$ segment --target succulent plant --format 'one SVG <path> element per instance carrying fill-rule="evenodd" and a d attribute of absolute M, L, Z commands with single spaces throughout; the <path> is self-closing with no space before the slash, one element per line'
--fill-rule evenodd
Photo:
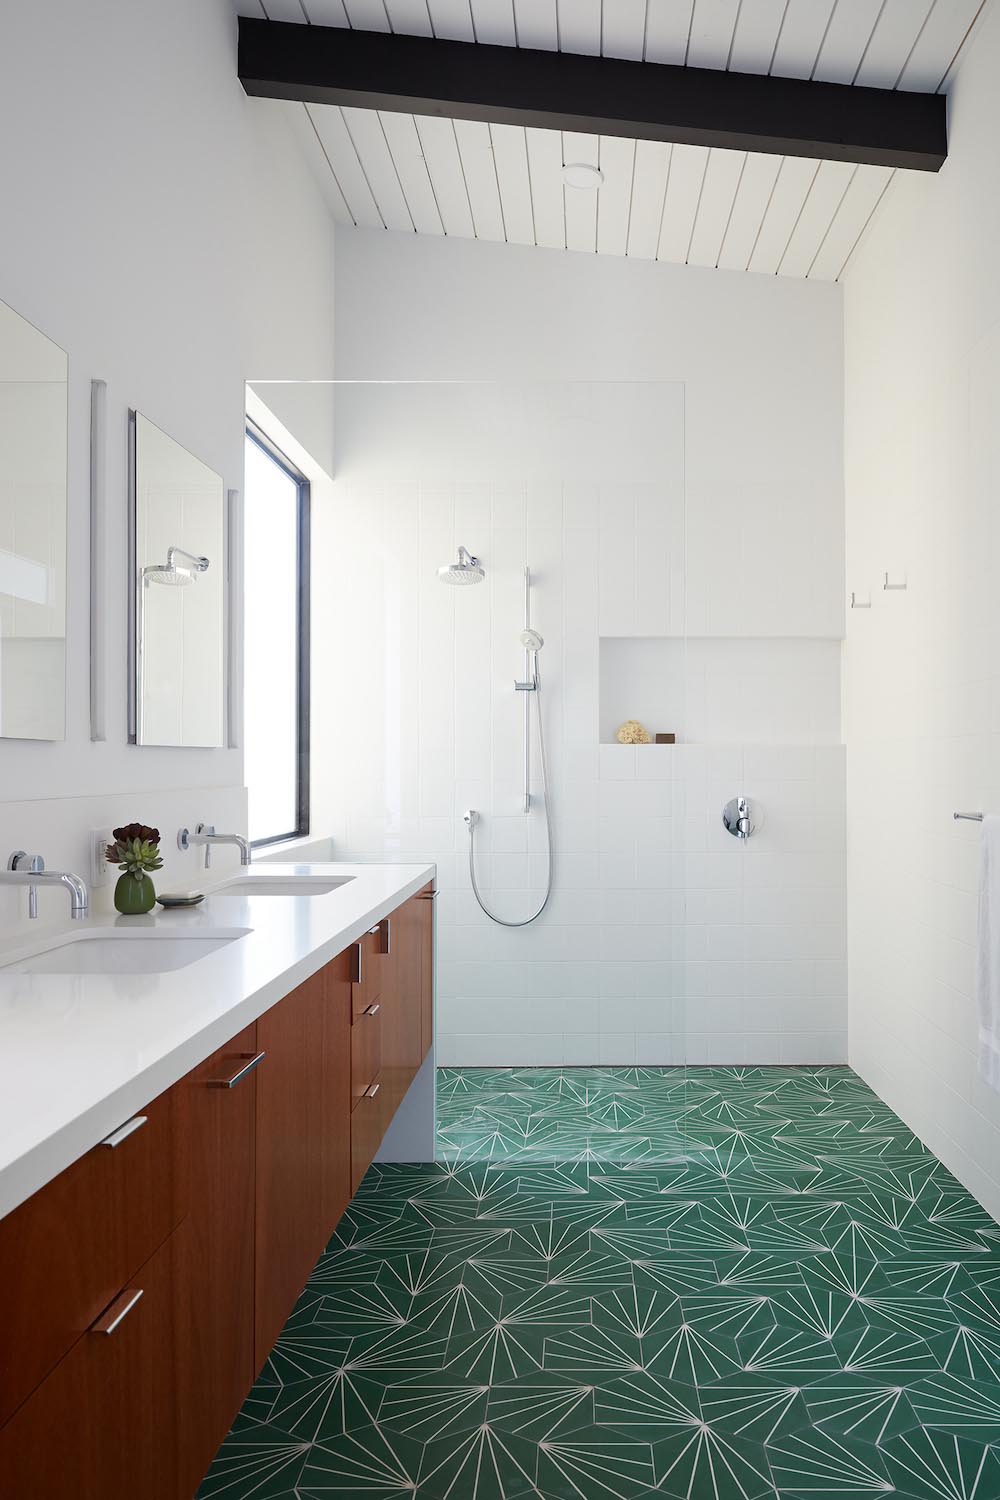
<path fill-rule="evenodd" d="M 122 874 L 128 874 L 139 882 L 148 872 L 159 870 L 164 864 L 159 852 L 159 830 L 139 823 L 132 823 L 113 830 L 113 842 L 107 845 L 105 855 L 108 862 L 117 865 Z"/>

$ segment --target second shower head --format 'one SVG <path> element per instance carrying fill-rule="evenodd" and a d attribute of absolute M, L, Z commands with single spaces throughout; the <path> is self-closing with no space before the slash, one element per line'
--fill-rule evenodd
<path fill-rule="evenodd" d="M 471 554 L 463 545 L 458 548 L 458 562 L 438 567 L 437 574 L 441 581 L 451 585 L 470 585 L 482 582 L 485 576 L 485 571 L 479 559 Z"/>

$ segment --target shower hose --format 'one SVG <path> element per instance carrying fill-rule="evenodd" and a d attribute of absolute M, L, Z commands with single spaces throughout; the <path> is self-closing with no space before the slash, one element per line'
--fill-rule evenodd
<path fill-rule="evenodd" d="M 497 924 L 510 928 L 522 928 L 534 922 L 546 909 L 552 893 L 554 856 L 552 824 L 541 701 L 541 679 L 536 661 L 535 670 L 535 689 L 534 693 L 544 809 L 546 837 L 547 873 L 545 894 L 537 908 L 528 916 L 519 920 L 506 919 L 497 915 L 487 904 L 482 895 L 477 881 L 475 865 L 475 828 L 479 816 L 474 813 L 467 815 L 469 838 L 469 870 L 472 889 L 478 904 L 487 917 Z"/>

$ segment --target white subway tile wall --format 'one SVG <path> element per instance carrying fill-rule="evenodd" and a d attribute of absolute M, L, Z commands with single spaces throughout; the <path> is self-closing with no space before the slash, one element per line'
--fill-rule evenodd
<path fill-rule="evenodd" d="M 685 592 L 698 582 L 686 567 L 682 387 L 663 384 L 655 390 L 662 437 L 651 457 L 615 445 L 614 423 L 580 461 L 571 450 L 587 406 L 579 391 L 541 398 L 557 432 L 564 418 L 571 442 L 535 438 L 536 479 L 516 477 L 519 453 L 493 459 L 491 483 L 445 478 L 452 457 L 443 420 L 426 388 L 418 396 L 420 443 L 407 426 L 399 387 L 392 388 L 390 478 L 352 464 L 333 487 L 333 514 L 318 517 L 334 567 L 323 615 L 331 639 L 317 643 L 338 702 L 351 706 L 318 773 L 340 788 L 333 834 L 340 858 L 434 858 L 439 868 L 438 1062 L 447 1065 L 838 1062 L 846 1057 L 845 768 L 839 717 L 839 640 L 817 640 L 818 615 L 792 602 L 776 622 L 781 638 L 682 640 Z M 633 747 L 601 742 L 602 634 L 619 626 L 630 634 L 612 647 L 638 650 L 635 682 L 642 683 L 645 652 L 683 653 L 705 685 L 697 732 L 707 732 L 703 700 L 742 672 L 772 685 L 776 721 L 788 742 L 763 743 L 769 726 L 753 714 L 753 692 L 729 704 L 725 742 Z M 554 896 L 537 924 L 514 931 L 485 919 L 470 890 L 464 809 L 478 808 L 477 868 L 483 889 L 502 916 L 518 917 L 538 903 L 545 881 L 544 820 L 521 813 L 523 697 L 512 690 L 522 668 L 523 568 L 532 570 L 532 622 L 546 639 L 540 662 L 556 847 Z M 721 807 L 742 791 L 765 812 L 762 831 L 743 845 L 722 829 Z M 462 543 L 484 559 L 487 580 L 475 588 L 447 589 L 435 575 Z M 370 388 L 340 406 L 338 434 L 352 416 L 373 433 L 381 395 Z M 790 577 L 809 565 L 794 527 L 782 554 Z M 621 451 L 637 480 L 604 480 Z M 685 734 L 685 686 L 674 721 L 649 726 Z M 476 413 L 463 392 L 464 446 Z"/>

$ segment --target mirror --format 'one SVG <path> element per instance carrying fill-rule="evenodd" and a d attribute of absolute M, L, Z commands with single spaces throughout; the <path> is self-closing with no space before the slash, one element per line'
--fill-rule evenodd
<path fill-rule="evenodd" d="M 59 741 L 65 733 L 66 626 L 67 393 L 68 360 L 65 352 L 8 306 L 0 303 L 0 737 Z"/>
<path fill-rule="evenodd" d="M 225 571 L 224 480 L 138 412 L 130 413 L 132 670 L 129 738 L 141 745 L 203 747 L 220 747 L 224 741 L 224 585 Z"/>

